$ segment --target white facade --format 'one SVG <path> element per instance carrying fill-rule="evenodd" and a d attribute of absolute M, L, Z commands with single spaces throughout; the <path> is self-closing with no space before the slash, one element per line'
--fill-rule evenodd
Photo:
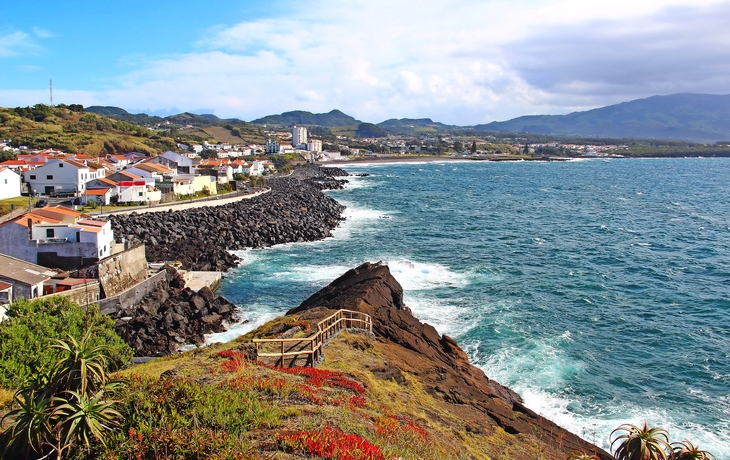
<path fill-rule="evenodd" d="M 14 220 L 0 225 L 0 253 L 35 264 L 42 264 L 66 269 L 79 268 L 111 255 L 114 238 L 110 221 L 83 220 L 80 213 L 67 210 L 59 214 L 55 207 L 48 207 L 24 215 Z"/>
<path fill-rule="evenodd" d="M 300 145 L 307 145 L 307 129 L 304 127 L 300 127 L 294 126 L 292 133 L 292 145 L 296 147 Z"/>
<path fill-rule="evenodd" d="M 17 197 L 21 196 L 21 176 L 9 168 L 0 168 L 0 200 Z"/>
<path fill-rule="evenodd" d="M 307 141 L 307 146 L 306 150 L 312 152 L 322 152 L 322 141 L 318 139 L 311 139 Z"/>
<path fill-rule="evenodd" d="M 29 185 L 29 189 L 35 194 L 49 195 L 60 192 L 84 192 L 86 182 L 92 180 L 90 169 L 86 166 L 79 163 L 66 160 L 53 159 L 48 161 L 47 163 L 32 170 L 24 172 L 24 179 Z"/>
<path fill-rule="evenodd" d="M 280 153 L 280 146 L 279 142 L 276 141 L 271 139 L 267 139 L 265 147 L 265 152 L 268 154 L 276 154 Z"/>
<path fill-rule="evenodd" d="M 150 203 L 159 203 L 162 198 L 162 192 L 146 184 L 145 181 L 139 180 L 141 181 L 132 181 L 128 182 L 124 181 L 119 183 L 119 192 L 118 203 L 132 203 L 136 202 L 149 204 Z"/>

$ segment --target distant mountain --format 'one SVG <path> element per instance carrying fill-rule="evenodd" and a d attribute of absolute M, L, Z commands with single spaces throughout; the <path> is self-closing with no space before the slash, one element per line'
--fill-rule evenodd
<path fill-rule="evenodd" d="M 214 115 L 210 114 L 202 114 L 200 115 L 186 112 L 176 115 L 165 117 L 166 120 L 179 125 L 193 124 L 198 126 L 215 125 L 221 122 L 221 119 Z"/>
<path fill-rule="evenodd" d="M 659 139 L 670 139 L 700 142 L 712 142 L 730 139 L 730 95 L 689 94 L 685 93 L 665 96 L 655 96 L 582 112 L 576 112 L 565 115 L 549 115 L 525 116 L 506 121 L 473 126 L 474 130 L 490 132 L 525 132 L 544 134 L 597 137 Z"/>
<path fill-rule="evenodd" d="M 164 122 L 164 118 L 156 116 L 151 116 L 143 113 L 137 114 L 132 114 L 121 108 L 109 106 L 91 106 L 85 108 L 86 112 L 93 113 L 115 119 L 129 122 L 144 126 L 152 126 Z"/>
<path fill-rule="evenodd" d="M 316 114 L 305 111 L 295 111 L 285 112 L 280 115 L 271 115 L 251 121 L 251 123 L 258 124 L 262 124 L 283 125 L 287 126 L 294 125 L 314 125 L 330 127 L 360 125 L 362 122 L 336 109 L 326 113 Z"/>

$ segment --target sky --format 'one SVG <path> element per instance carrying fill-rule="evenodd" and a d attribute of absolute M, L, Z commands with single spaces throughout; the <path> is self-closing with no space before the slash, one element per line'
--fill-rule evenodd
<path fill-rule="evenodd" d="M 565 114 L 656 95 L 680 93 L 730 94 L 730 0 L 452 0 L 448 1 L 374 0 L 281 0 L 113 2 L 78 0 L 67 2 L 39 0 L 31 2 L 4 2 L 0 16 L 0 106 L 11 107 L 50 102 L 49 81 L 53 79 L 53 103 L 118 106 L 135 113 L 166 115 L 187 111 L 248 120 L 292 110 L 305 110 L 317 113 L 338 109 L 363 121 L 376 123 L 392 118 L 428 118 L 448 124 L 470 125 L 534 114 Z"/>

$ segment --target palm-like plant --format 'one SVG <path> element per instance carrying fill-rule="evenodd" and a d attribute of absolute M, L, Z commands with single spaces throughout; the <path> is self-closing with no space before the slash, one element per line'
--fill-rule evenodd
<path fill-rule="evenodd" d="M 78 341 L 70 335 L 68 341 L 58 341 L 52 346 L 62 351 L 66 358 L 58 361 L 51 372 L 53 382 L 57 393 L 65 391 L 77 391 L 84 395 L 90 391 L 95 391 L 105 386 L 108 380 L 108 375 L 106 371 L 108 364 L 107 356 L 110 351 L 109 347 L 102 345 L 92 346 L 90 329 Z"/>
<path fill-rule="evenodd" d="M 714 455 L 707 451 L 699 449 L 699 448 L 689 441 L 685 440 L 686 441 L 672 443 L 672 447 L 671 460 L 713 460 L 715 459 Z"/>
<path fill-rule="evenodd" d="M 665 429 L 658 427 L 650 428 L 645 421 L 643 428 L 630 424 L 624 424 L 615 429 L 611 434 L 611 448 L 618 442 L 618 446 L 613 453 L 617 460 L 667 460 L 668 454 L 672 449 L 669 443 L 668 433 Z M 623 432 L 622 434 L 614 435 Z"/>
<path fill-rule="evenodd" d="M 107 346 L 91 346 L 91 336 L 88 330 L 80 340 L 70 337 L 68 341 L 60 341 L 54 346 L 63 351 L 65 356 L 54 365 L 48 374 L 39 374 L 35 380 L 15 394 L 15 398 L 18 408 L 4 416 L 13 420 L 7 431 L 11 439 L 8 448 L 34 452 L 45 457 L 55 452 L 56 458 L 61 459 L 64 452 L 79 444 L 89 447 L 93 440 L 103 443 L 103 432 L 117 425 L 122 417 L 114 408 L 118 401 L 105 399 L 106 395 L 112 393 L 121 382 L 110 378 L 107 372 Z"/>
<path fill-rule="evenodd" d="M 52 431 L 48 417 L 52 399 L 31 389 L 16 392 L 14 402 L 18 407 L 5 415 L 0 422 L 0 427 L 6 418 L 12 419 L 13 423 L 8 427 L 7 432 L 11 441 L 9 447 L 20 446 L 26 455 L 32 450 L 37 453 L 42 453 L 46 435 Z"/>

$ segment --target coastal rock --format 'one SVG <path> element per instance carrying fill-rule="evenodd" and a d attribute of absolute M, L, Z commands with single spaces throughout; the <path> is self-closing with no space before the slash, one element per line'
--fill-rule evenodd
<path fill-rule="evenodd" d="M 483 424 L 498 425 L 506 432 L 514 435 L 527 434 L 553 439 L 562 451 L 581 450 L 587 452 L 597 452 L 600 458 L 608 460 L 613 458 L 608 454 L 525 407 L 520 396 L 508 388 L 487 377 L 484 372 L 471 364 L 467 355 L 451 337 L 439 335 L 433 327 L 418 320 L 403 302 L 403 290 L 386 265 L 379 263 L 366 263 L 350 270 L 286 314 L 303 314 L 323 308 L 331 310 L 346 309 L 358 311 L 371 315 L 373 322 L 373 331 L 378 339 L 388 344 L 396 345 L 388 349 L 390 362 L 396 361 L 427 383 L 426 391 L 452 405 L 464 418 L 467 428 L 478 431 Z M 393 379 L 400 383 L 399 374 L 392 371 L 389 364 L 385 369 L 377 369 L 382 378 Z"/>
<path fill-rule="evenodd" d="M 310 167 L 298 169 L 289 177 L 276 177 L 268 180 L 267 185 L 272 191 L 255 197 L 216 207 L 203 207 L 178 211 L 122 215 L 113 215 L 110 220 L 117 240 L 124 238 L 133 244 L 144 243 L 148 261 L 176 260 L 181 262 L 184 269 L 205 271 L 212 270 L 226 271 L 236 265 L 239 258 L 228 251 L 249 248 L 258 248 L 293 242 L 315 241 L 331 236 L 331 232 L 343 219 L 342 214 L 344 207 L 321 190 L 343 188 L 346 181 L 335 179 L 348 173 L 337 168 Z"/>
<path fill-rule="evenodd" d="M 204 335 L 225 330 L 225 323 L 237 320 L 234 305 L 222 296 L 216 297 L 210 289 L 205 287 L 196 292 L 188 288 L 179 289 L 180 275 L 174 268 L 166 267 L 167 275 L 159 285 L 132 308 L 118 311 L 112 317 L 115 321 L 115 330 L 135 351 L 135 356 L 160 356 L 176 352 L 180 345 L 187 343 L 199 344 L 204 342 Z"/>

